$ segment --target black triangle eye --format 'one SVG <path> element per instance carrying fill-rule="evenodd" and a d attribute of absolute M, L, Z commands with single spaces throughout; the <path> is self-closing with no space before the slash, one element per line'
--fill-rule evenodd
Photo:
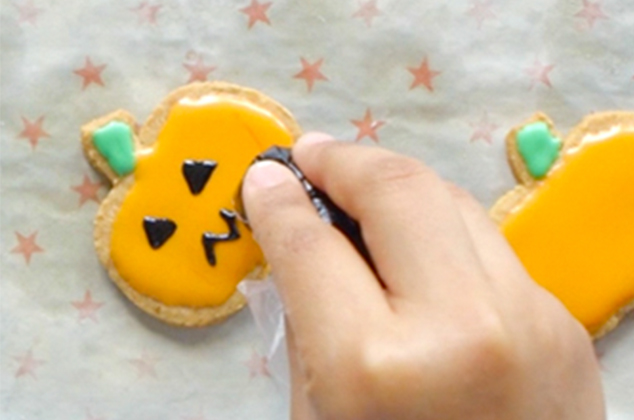
<path fill-rule="evenodd" d="M 160 248 L 174 233 L 177 227 L 175 223 L 169 219 L 163 218 L 145 217 L 143 221 L 143 226 L 150 246 L 154 249 Z"/>
<path fill-rule="evenodd" d="M 217 166 L 217 162 L 209 160 L 199 161 L 189 160 L 185 160 L 182 167 L 182 171 L 190 190 L 193 195 L 197 195 L 201 193 Z"/>

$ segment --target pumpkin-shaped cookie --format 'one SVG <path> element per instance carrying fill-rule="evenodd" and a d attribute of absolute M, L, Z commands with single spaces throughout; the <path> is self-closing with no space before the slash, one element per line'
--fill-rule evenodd
<path fill-rule="evenodd" d="M 509 160 L 520 185 L 499 200 L 490 213 L 534 280 L 555 295 L 596 339 L 611 330 L 634 304 L 634 114 L 624 112 L 596 113 L 588 117 L 565 139 L 556 132 L 550 119 L 540 114 L 511 132 L 507 138 Z"/>
<path fill-rule="evenodd" d="M 112 182 L 113 187 L 102 203 L 96 218 L 95 241 L 99 257 L 112 279 L 127 297 L 143 310 L 169 323 L 186 326 L 200 326 L 220 321 L 244 306 L 244 299 L 235 288 L 248 275 L 258 276 L 266 266 L 262 254 L 236 211 L 234 201 L 244 174 L 255 157 L 273 145 L 290 147 L 301 131 L 288 111 L 259 92 L 226 83 L 215 82 L 188 85 L 173 92 L 157 107 L 144 125 L 137 130 L 134 118 L 126 111 L 118 111 L 89 123 L 82 128 L 82 144 L 90 162 Z"/>

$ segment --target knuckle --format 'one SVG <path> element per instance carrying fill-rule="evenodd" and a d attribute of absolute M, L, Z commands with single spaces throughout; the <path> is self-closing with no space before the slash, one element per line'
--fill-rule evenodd
<path fill-rule="evenodd" d="M 513 343 L 512 336 L 500 315 L 492 311 L 484 311 L 484 313 L 476 314 L 471 324 L 472 332 L 464 338 L 463 348 L 466 356 L 466 361 L 474 368 L 474 372 L 482 374 L 485 377 L 496 377 L 504 375 L 513 369 L 513 365 L 517 356 Z"/>
<path fill-rule="evenodd" d="M 381 393 L 385 391 L 392 391 L 392 386 L 401 386 L 394 382 L 394 378 L 408 379 L 412 371 L 416 371 L 419 360 L 408 352 L 400 352 L 397 348 L 407 348 L 410 344 L 406 338 L 401 347 L 397 343 L 404 338 L 395 336 L 391 336 L 387 341 L 383 335 L 381 338 L 376 337 L 361 348 L 356 355 L 355 374 L 355 379 L 365 386 L 364 392 L 374 394 Z"/>
<path fill-rule="evenodd" d="M 371 388 L 385 391 L 389 384 L 385 382 L 388 378 L 397 377 L 401 377 L 398 364 L 393 358 L 389 358 L 385 351 L 366 351 L 360 359 L 363 362 L 358 365 L 356 375 L 362 383 Z"/>
<path fill-rule="evenodd" d="M 422 347 L 412 347 L 407 338 L 391 336 L 389 340 L 375 338 L 358 356 L 354 375 L 354 379 L 360 384 L 357 392 L 374 402 L 374 407 L 389 410 L 399 407 L 399 402 L 418 393 L 412 393 L 412 389 L 403 389 L 403 383 L 409 384 L 419 392 L 426 388 L 425 381 L 421 380 L 421 373 L 426 371 L 431 373 L 432 368 Z M 376 418 L 376 413 L 366 404 L 363 418 Z"/>

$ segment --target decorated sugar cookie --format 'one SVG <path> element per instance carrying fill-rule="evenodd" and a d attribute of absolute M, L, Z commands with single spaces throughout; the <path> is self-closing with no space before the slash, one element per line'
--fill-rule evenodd
<path fill-rule="evenodd" d="M 134 117 L 124 111 L 118 111 L 89 123 L 82 128 L 82 141 L 85 152 L 92 165 L 112 181 L 113 187 L 102 203 L 96 218 L 95 243 L 100 260 L 112 279 L 127 297 L 145 312 L 172 324 L 187 326 L 200 326 L 220 321 L 240 309 L 246 303 L 235 287 L 244 277 L 261 275 L 266 266 L 262 254 L 236 211 L 234 200 L 246 170 L 257 155 L 274 145 L 289 147 L 300 134 L 300 129 L 288 111 L 272 100 L 256 91 L 224 83 L 215 82 L 188 85 L 168 95 L 137 132 Z"/>
<path fill-rule="evenodd" d="M 507 138 L 509 160 L 519 185 L 499 200 L 491 211 L 492 216 L 499 224 L 503 233 L 535 281 L 555 295 L 596 339 L 614 328 L 627 311 L 634 307 L 634 113 L 613 112 L 596 114 L 588 117 L 565 138 L 556 132 L 550 118 L 540 114 L 511 132 Z"/>

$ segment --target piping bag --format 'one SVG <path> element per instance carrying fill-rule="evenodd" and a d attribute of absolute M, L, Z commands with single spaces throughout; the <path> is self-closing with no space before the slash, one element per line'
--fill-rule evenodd
<path fill-rule="evenodd" d="M 238 286 L 238 290 L 245 296 L 257 327 L 264 340 L 269 373 L 281 392 L 286 403 L 290 403 L 290 380 L 286 342 L 284 314 L 284 309 L 274 284 L 270 276 L 264 280 L 244 280 Z M 370 267 L 376 272 L 368 250 L 363 240 L 359 224 L 341 209 L 323 192 L 312 185 L 293 161 L 290 149 L 274 146 L 264 152 L 255 158 L 254 163 L 266 160 L 274 161 L 285 166 L 297 177 L 320 217 L 323 221 L 330 224 L 345 235 Z M 248 221 L 243 206 L 240 189 L 235 201 L 237 210 L 248 227 Z"/>
<path fill-rule="evenodd" d="M 359 224 L 341 209 L 323 192 L 312 185 L 293 161 L 291 154 L 291 149 L 275 146 L 273 146 L 255 158 L 253 164 L 267 160 L 274 161 L 287 167 L 299 180 L 304 190 L 307 194 L 321 219 L 325 222 L 330 224 L 344 234 L 350 241 L 369 266 L 374 270 L 374 266 L 366 246 L 362 238 L 361 230 Z M 235 201 L 237 210 L 247 225 L 248 227 L 248 220 L 243 206 L 240 187 L 238 196 Z"/>

